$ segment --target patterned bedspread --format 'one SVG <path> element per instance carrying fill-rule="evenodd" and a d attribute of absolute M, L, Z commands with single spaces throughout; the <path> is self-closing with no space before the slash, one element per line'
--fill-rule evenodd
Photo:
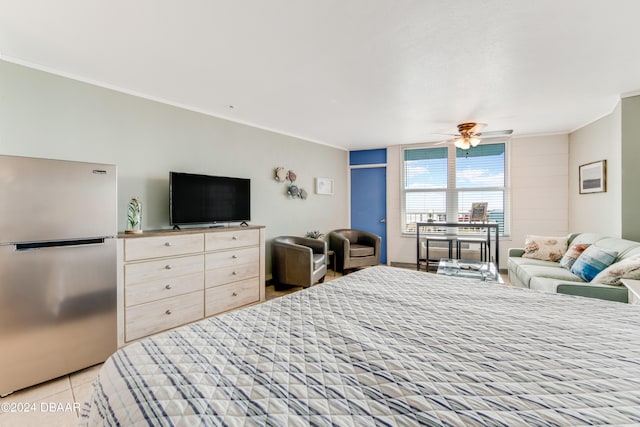
<path fill-rule="evenodd" d="M 265 303 L 182 327 L 138 342 L 118 351 L 104 364 L 95 383 L 93 394 L 82 410 L 82 425 L 163 426 L 175 425 L 364 426 L 429 425 L 464 426 L 484 425 L 501 426 L 640 425 L 640 307 L 586 298 L 544 293 L 471 280 L 387 267 L 374 267 Z"/>

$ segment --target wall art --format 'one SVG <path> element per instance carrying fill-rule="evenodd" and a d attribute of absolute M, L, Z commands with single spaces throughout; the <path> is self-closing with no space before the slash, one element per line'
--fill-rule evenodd
<path fill-rule="evenodd" d="M 595 162 L 584 164 L 579 166 L 579 193 L 582 194 L 606 192 L 606 160 L 602 160 Z"/>

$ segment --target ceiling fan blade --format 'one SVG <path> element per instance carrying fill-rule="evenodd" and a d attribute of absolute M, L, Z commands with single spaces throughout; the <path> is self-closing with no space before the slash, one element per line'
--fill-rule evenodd
<path fill-rule="evenodd" d="M 489 137 L 498 136 L 502 136 L 511 135 L 514 131 L 510 129 L 511 130 L 502 130 L 486 132 L 480 133 L 476 135 L 484 138 Z"/>
<path fill-rule="evenodd" d="M 469 133 L 476 134 L 480 133 L 487 125 L 486 123 L 476 123 L 473 127 L 469 129 Z"/>
<path fill-rule="evenodd" d="M 440 145 L 452 143 L 457 139 L 455 138 L 450 139 L 441 141 L 440 141 L 432 145 Z"/>
<path fill-rule="evenodd" d="M 433 133 L 435 134 L 430 134 L 430 136 L 437 137 L 446 137 L 447 139 L 459 137 L 461 136 L 458 134 L 449 134 L 437 133 Z"/>

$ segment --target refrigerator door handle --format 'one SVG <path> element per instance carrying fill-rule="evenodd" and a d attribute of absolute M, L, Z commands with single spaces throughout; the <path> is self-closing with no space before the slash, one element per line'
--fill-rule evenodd
<path fill-rule="evenodd" d="M 77 239 L 73 240 L 51 241 L 37 242 L 17 243 L 15 246 L 17 251 L 21 251 L 37 249 L 56 247 L 75 246 L 90 245 L 99 244 L 104 244 L 105 238 L 93 238 L 89 239 Z"/>

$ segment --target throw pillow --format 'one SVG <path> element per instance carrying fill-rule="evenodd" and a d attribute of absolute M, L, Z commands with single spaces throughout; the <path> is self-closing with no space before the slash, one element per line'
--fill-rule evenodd
<path fill-rule="evenodd" d="M 621 285 L 621 279 L 640 279 L 640 255 L 636 255 L 620 261 L 611 265 L 599 273 L 593 280 L 593 282 L 611 285 Z"/>
<path fill-rule="evenodd" d="M 590 244 L 578 243 L 572 245 L 565 253 L 560 261 L 560 266 L 565 269 L 570 270 L 577 258 L 583 253 L 586 248 L 590 246 Z"/>
<path fill-rule="evenodd" d="M 604 249 L 591 245 L 582 253 L 574 263 L 570 271 L 584 281 L 589 282 L 596 277 L 599 273 L 610 265 L 614 263 L 616 257 L 619 252 Z"/>
<path fill-rule="evenodd" d="M 525 240 L 525 245 L 523 257 L 528 258 L 552 261 L 557 262 L 562 258 L 567 249 L 568 239 L 567 237 L 552 237 L 528 235 Z"/>

